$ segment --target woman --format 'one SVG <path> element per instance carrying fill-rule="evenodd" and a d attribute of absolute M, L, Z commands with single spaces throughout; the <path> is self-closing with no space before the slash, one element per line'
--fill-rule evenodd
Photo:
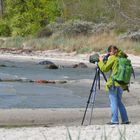
<path fill-rule="evenodd" d="M 127 55 L 120 50 L 115 46 L 111 45 L 108 49 L 109 57 L 107 61 L 105 62 L 103 61 L 103 57 L 100 56 L 99 59 L 98 65 L 101 71 L 104 72 L 109 72 L 107 71 L 111 70 L 111 74 L 107 81 L 106 86 L 107 91 L 108 89 L 110 104 L 112 115 L 111 120 L 112 121 L 107 124 L 119 124 L 118 111 L 119 109 L 120 113 L 122 122 L 122 124 L 128 124 L 130 123 L 128 119 L 128 117 L 126 109 L 123 103 L 122 102 L 122 98 L 123 90 L 126 89 L 127 89 L 127 85 L 123 84 L 118 83 L 120 82 L 114 81 L 113 80 L 113 74 L 114 76 L 117 72 L 118 68 L 118 57 L 127 57 Z"/>

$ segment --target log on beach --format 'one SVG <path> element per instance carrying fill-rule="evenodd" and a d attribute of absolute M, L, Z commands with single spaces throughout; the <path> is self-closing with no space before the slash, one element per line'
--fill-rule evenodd
<path fill-rule="evenodd" d="M 54 84 L 59 83 L 64 84 L 62 83 L 67 83 L 67 81 L 65 80 L 36 80 L 33 82 L 38 83 L 50 83 Z"/>
<path fill-rule="evenodd" d="M 46 84 L 54 84 L 61 83 L 59 84 L 67 83 L 67 81 L 65 80 L 38 80 L 24 79 L 0 79 L 0 82 L 26 82 L 33 83 Z"/>

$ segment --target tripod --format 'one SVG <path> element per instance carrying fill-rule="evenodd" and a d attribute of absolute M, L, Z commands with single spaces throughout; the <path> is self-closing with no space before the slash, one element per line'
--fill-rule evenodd
<path fill-rule="evenodd" d="M 95 69 L 96 70 L 95 73 L 94 79 L 92 84 L 90 92 L 87 103 L 86 107 L 82 121 L 81 125 L 83 125 L 86 115 L 89 104 L 90 102 L 92 105 L 91 112 L 89 124 L 90 126 L 91 123 L 93 111 L 93 108 L 95 104 L 95 98 L 97 89 L 97 85 L 99 90 L 100 88 L 100 72 L 102 74 L 105 80 L 106 81 L 107 81 L 106 77 L 102 71 L 100 69 L 98 65 L 98 63 Z"/>

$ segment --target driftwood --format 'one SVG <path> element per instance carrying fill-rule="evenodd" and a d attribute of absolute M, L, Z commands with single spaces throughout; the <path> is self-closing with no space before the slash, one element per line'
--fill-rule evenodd
<path fill-rule="evenodd" d="M 59 84 L 67 83 L 67 81 L 65 80 L 38 80 L 24 79 L 0 79 L 0 82 L 26 82 L 35 83 L 46 84 L 50 84 L 48 83 L 52 84 L 61 83 Z"/>

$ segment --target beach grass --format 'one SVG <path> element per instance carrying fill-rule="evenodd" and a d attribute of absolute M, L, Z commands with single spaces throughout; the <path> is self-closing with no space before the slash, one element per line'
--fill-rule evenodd
<path fill-rule="evenodd" d="M 109 133 L 107 129 L 109 128 L 104 126 L 103 126 L 101 130 L 100 129 L 100 140 L 112 140 L 113 136 L 111 133 L 112 132 Z M 124 126 L 122 127 L 118 126 L 117 129 L 117 133 L 115 134 L 118 134 L 113 137 L 117 138 L 119 140 L 127 140 L 126 131 L 126 127 Z M 78 132 L 78 134 L 76 138 L 75 137 L 72 132 L 72 130 L 71 130 L 67 127 L 66 129 L 67 133 L 66 131 L 67 137 L 66 135 L 66 140 L 80 140 L 81 137 L 82 139 L 81 129 L 80 129 L 76 132 Z M 92 140 L 98 140 L 99 139 L 99 135 L 98 137 L 96 137 L 96 133 L 93 132 L 93 135 Z M 89 139 L 84 139 L 87 140 Z"/>
<path fill-rule="evenodd" d="M 106 52 L 106 48 L 110 45 L 115 45 L 117 46 L 127 53 L 130 53 L 138 55 L 140 54 L 140 46 L 139 42 L 135 42 L 130 40 L 119 39 L 117 35 L 113 32 L 109 33 L 105 33 L 89 36 L 80 36 L 72 37 L 60 36 L 59 34 L 55 34 L 50 37 L 46 38 L 36 38 L 28 37 L 24 38 L 22 37 L 18 37 L 10 38 L 6 39 L 6 42 L 1 45 L 1 48 L 11 48 L 24 49 L 39 50 L 43 51 L 44 50 L 49 50 L 58 49 L 65 52 L 76 52 L 80 54 L 96 52 L 104 53 Z"/>

